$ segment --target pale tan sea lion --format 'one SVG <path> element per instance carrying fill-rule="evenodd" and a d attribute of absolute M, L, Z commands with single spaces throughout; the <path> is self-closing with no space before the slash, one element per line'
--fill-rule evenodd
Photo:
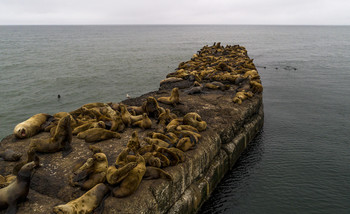
<path fill-rule="evenodd" d="M 14 135 L 18 138 L 28 138 L 33 136 L 38 133 L 41 129 L 41 125 L 45 123 L 46 121 L 50 116 L 50 115 L 42 113 L 40 113 L 31 117 L 25 121 L 18 124 L 14 129 Z"/>
<path fill-rule="evenodd" d="M 108 192 L 109 190 L 108 188 L 105 184 L 101 183 L 95 186 L 87 192 L 80 197 L 67 203 L 63 205 L 59 205 L 53 208 L 53 212 L 57 214 L 86 214 L 91 213 L 98 207 L 105 196 Z"/>

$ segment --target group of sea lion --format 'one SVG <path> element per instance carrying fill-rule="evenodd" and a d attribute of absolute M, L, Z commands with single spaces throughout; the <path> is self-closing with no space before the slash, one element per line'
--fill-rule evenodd
<path fill-rule="evenodd" d="M 232 46 L 228 45 L 224 47 L 219 43 L 215 43 L 211 46 L 205 46 L 187 62 L 181 62 L 175 72 L 168 74 L 166 79 L 161 81 L 161 84 L 174 82 L 178 82 L 182 80 L 190 80 L 194 81 L 192 87 L 188 90 L 188 94 L 193 94 L 202 93 L 204 88 L 209 89 L 218 89 L 223 91 L 230 89 L 231 85 L 235 85 L 239 86 L 235 90 L 232 101 L 235 103 L 241 104 L 246 99 L 254 96 L 255 93 L 261 93 L 263 89 L 259 75 L 253 61 L 248 57 L 246 49 L 244 47 L 237 45 Z"/>
<path fill-rule="evenodd" d="M 133 132 L 124 149 L 118 155 L 115 163 L 109 166 L 106 154 L 97 147 L 90 144 L 89 148 L 93 153 L 91 157 L 79 163 L 73 168 L 69 184 L 79 187 L 87 192 L 80 197 L 63 205 L 52 208 L 55 213 L 91 213 L 98 207 L 110 190 L 114 197 L 125 197 L 135 193 L 143 179 L 154 179 L 161 178 L 172 181 L 172 176 L 163 169 L 169 166 L 174 166 L 186 160 L 185 152 L 195 148 L 201 137 L 200 132 L 206 130 L 207 124 L 197 112 L 189 112 L 180 118 L 169 109 L 180 104 L 179 89 L 174 86 L 169 96 L 157 97 L 149 97 L 139 106 L 128 106 L 122 103 L 92 103 L 86 104 L 71 112 L 61 112 L 51 115 L 40 113 L 17 125 L 14 130 L 14 135 L 20 139 L 32 137 L 42 131 L 50 132 L 50 137 L 46 139 L 31 139 L 27 155 L 27 159 L 20 162 L 14 167 L 12 175 L 0 176 L 0 209 L 8 208 L 8 213 L 15 213 L 17 203 L 26 198 L 28 193 L 30 178 L 35 167 L 39 165 L 39 158 L 35 152 L 52 153 L 62 151 L 63 158 L 72 151 L 71 143 L 74 135 L 88 143 L 93 143 L 114 138 L 121 138 L 121 133 L 129 127 L 137 127 L 146 132 L 146 136 L 140 139 L 137 130 Z M 170 74 L 160 84 L 189 80 L 194 83 L 187 94 L 203 93 L 203 89 L 210 90 L 229 90 L 233 85 L 237 85 L 232 101 L 241 104 L 244 100 L 262 92 L 260 77 L 253 63 L 249 58 L 245 48 L 237 45 L 224 47 L 219 43 L 212 46 L 205 46 L 189 61 L 180 63 L 176 71 Z M 9 150 L 0 153 L 0 158 L 9 161 L 18 161 L 22 155 Z M 159 103 L 164 104 L 162 108 Z"/>
<path fill-rule="evenodd" d="M 37 114 L 16 126 L 13 132 L 17 138 L 29 138 L 43 131 L 50 132 L 50 137 L 46 138 L 30 139 L 29 149 L 27 151 L 27 160 L 21 161 L 14 167 L 12 176 L 0 177 L 0 185 L 5 186 L 11 185 L 23 168 L 29 163 L 39 167 L 39 158 L 36 153 L 52 153 L 62 151 L 63 158 L 72 151 L 71 143 L 74 135 L 88 143 L 96 142 L 113 138 L 121 138 L 120 134 L 128 127 L 139 127 L 143 130 L 153 128 L 141 141 L 138 136 L 138 132 L 134 131 L 125 148 L 118 156 L 115 163 L 111 166 L 108 165 L 107 156 L 97 147 L 89 145 L 93 155 L 84 162 L 75 166 L 69 183 L 73 186 L 77 186 L 88 192 L 79 198 L 64 205 L 54 207 L 54 213 L 90 213 L 97 207 L 109 190 L 108 186 L 112 188 L 112 195 L 116 197 L 126 197 L 135 192 L 143 179 L 154 179 L 161 178 L 172 181 L 172 176 L 163 169 L 168 166 L 174 166 L 186 160 L 184 152 L 195 148 L 201 136 L 198 132 L 206 130 L 207 125 L 196 112 L 191 112 L 180 118 L 169 109 L 160 106 L 158 102 L 174 107 L 180 103 L 179 88 L 173 88 L 170 95 L 157 98 L 153 97 L 148 97 L 141 106 L 128 106 L 122 103 L 89 103 L 71 112 L 59 112 L 52 116 L 45 114 Z M 21 155 L 7 150 L 1 156 L 6 157 L 10 156 L 18 161 Z M 87 203 L 88 200 L 91 205 L 84 205 L 80 203 Z M 153 124 L 151 118 L 157 120 Z M 9 210 L 14 208 L 8 204 Z"/>

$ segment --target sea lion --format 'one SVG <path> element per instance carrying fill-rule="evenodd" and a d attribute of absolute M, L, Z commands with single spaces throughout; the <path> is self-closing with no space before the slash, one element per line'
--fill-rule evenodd
<path fill-rule="evenodd" d="M 81 167 L 74 173 L 75 175 L 72 183 L 76 185 L 81 187 L 84 190 L 88 190 L 95 186 L 96 184 L 105 182 L 108 165 L 107 156 L 103 153 L 97 153 L 93 155 L 93 158 L 89 158 L 83 166 Z M 85 178 L 87 178 L 85 181 L 81 182 L 80 181 Z"/>
<path fill-rule="evenodd" d="M 170 174 L 159 168 L 150 166 L 147 166 L 146 169 L 146 171 L 143 177 L 143 179 L 149 180 L 150 179 L 155 179 L 162 178 L 168 180 L 173 180 L 172 176 Z"/>
<path fill-rule="evenodd" d="M 161 114 L 166 111 L 165 110 L 164 108 L 160 107 L 157 101 L 154 97 L 148 97 L 142 107 L 143 107 L 145 113 L 147 113 L 147 115 L 151 117 L 158 118 L 160 114 Z"/>
<path fill-rule="evenodd" d="M 130 127 L 132 123 L 142 120 L 142 115 L 135 116 L 131 114 L 130 113 L 127 109 L 127 108 L 124 104 L 120 104 L 121 113 L 121 117 L 123 122 L 126 126 Z"/>
<path fill-rule="evenodd" d="M 162 103 L 170 105 L 175 105 L 180 102 L 179 99 L 179 89 L 177 88 L 173 88 L 171 92 L 171 96 L 169 97 L 159 97 L 157 100 Z"/>
<path fill-rule="evenodd" d="M 104 122 L 102 121 L 97 122 L 87 123 L 77 127 L 73 130 L 72 134 L 75 135 L 79 134 L 79 133 L 87 130 L 93 128 L 106 128 L 106 126 Z"/>
<path fill-rule="evenodd" d="M 27 151 L 27 160 L 19 162 L 19 163 L 14 166 L 12 174 L 15 175 L 17 175 L 19 171 L 24 165 L 28 163 L 33 162 L 37 165 L 35 166 L 39 166 L 39 162 L 40 162 L 39 158 L 36 153 L 34 149 L 33 148 L 29 148 Z"/>
<path fill-rule="evenodd" d="M 15 214 L 17 210 L 17 203 L 24 201 L 27 197 L 29 191 L 29 187 L 32 174 L 33 170 L 34 169 L 36 165 L 33 161 L 29 163 L 25 164 L 19 171 L 15 181 L 14 181 L 6 187 L 0 189 L 0 210 L 5 209 L 7 208 L 6 214 Z"/>
<path fill-rule="evenodd" d="M 142 155 L 145 160 L 146 165 L 149 166 L 158 167 L 158 168 L 162 167 L 162 163 L 160 159 L 159 158 L 154 156 L 153 152 L 146 152 L 146 153 Z"/>
<path fill-rule="evenodd" d="M 176 127 L 177 132 L 178 131 L 187 130 L 192 131 L 198 133 L 199 132 L 198 129 L 197 129 L 194 127 L 190 125 L 180 125 Z"/>
<path fill-rule="evenodd" d="M 199 114 L 194 112 L 190 112 L 185 115 L 183 119 L 183 123 L 186 125 L 190 125 L 194 127 L 199 131 L 204 131 L 206 129 L 207 125 L 207 124 L 204 120 L 203 122 Z"/>
<path fill-rule="evenodd" d="M 70 115 L 67 115 L 59 120 L 58 124 L 56 128 L 54 136 L 48 139 L 32 139 L 30 143 L 30 148 L 34 148 L 35 151 L 39 152 L 50 153 L 57 152 L 61 150 L 63 150 L 67 153 L 62 154 L 65 156 L 68 155 L 71 151 L 72 150 L 71 146 L 72 138 L 72 131 L 70 123 L 71 119 Z"/>
<path fill-rule="evenodd" d="M 194 148 L 195 147 L 195 143 L 189 138 L 191 137 L 184 137 L 180 139 L 177 144 L 176 147 L 177 148 L 183 151 L 184 152 L 188 151 L 189 150 Z"/>
<path fill-rule="evenodd" d="M 240 104 L 249 97 L 253 97 L 254 94 L 250 91 L 248 92 L 242 91 L 238 91 L 240 92 L 237 92 L 233 99 L 233 102 L 236 103 Z"/>
<path fill-rule="evenodd" d="M 128 173 L 137 166 L 137 163 L 135 162 L 131 162 L 121 167 L 117 168 L 114 166 L 112 166 L 108 167 L 107 172 L 106 179 L 109 184 L 114 185 L 119 183 L 128 176 Z"/>
<path fill-rule="evenodd" d="M 67 203 L 63 205 L 59 205 L 53 208 L 53 212 L 57 214 L 84 214 L 91 213 L 98 207 L 105 196 L 109 191 L 109 189 L 105 184 L 101 183 L 95 186 L 80 197 Z"/>
<path fill-rule="evenodd" d="M 152 126 L 152 122 L 149 118 L 146 113 L 143 113 L 142 118 L 142 120 L 135 122 L 131 125 L 136 126 L 138 126 L 142 128 L 143 129 L 150 129 Z"/>
<path fill-rule="evenodd" d="M 23 155 L 10 149 L 7 149 L 3 151 L 0 151 L 0 158 L 1 158 L 6 161 L 18 161 L 21 157 Z"/>
<path fill-rule="evenodd" d="M 130 195 L 136 191 L 137 190 L 146 171 L 146 164 L 144 159 L 141 155 L 137 154 L 137 166 L 131 170 L 128 174 L 122 181 L 119 187 L 116 187 L 112 192 L 114 197 L 125 197 Z"/>
<path fill-rule="evenodd" d="M 252 87 L 252 91 L 255 93 L 261 93 L 263 91 L 263 87 L 262 84 L 255 80 L 256 81 L 250 81 L 250 86 Z"/>
<path fill-rule="evenodd" d="M 241 76 L 246 79 L 246 78 L 250 77 L 252 79 L 260 78 L 260 77 L 257 71 L 255 70 L 251 70 L 247 71 L 244 75 Z"/>
<path fill-rule="evenodd" d="M 39 113 L 31 117 L 25 121 L 20 123 L 14 127 L 14 135 L 18 138 L 22 139 L 31 137 L 38 133 L 41 129 L 41 125 L 45 123 L 48 118 L 52 116 L 43 113 Z"/>
<path fill-rule="evenodd" d="M 180 163 L 184 162 L 186 159 L 185 153 L 181 150 L 174 147 L 169 148 L 167 149 L 177 155 L 178 158 Z"/>
<path fill-rule="evenodd" d="M 152 144 L 167 148 L 171 145 L 170 144 L 160 139 L 154 138 L 156 139 L 152 138 L 146 137 L 144 138 L 143 138 L 145 142 L 149 144 L 150 145 L 154 145 Z"/>
<path fill-rule="evenodd" d="M 170 132 L 176 129 L 177 126 L 182 124 L 183 120 L 182 118 L 179 118 L 171 120 L 167 126 L 166 125 L 166 129 L 169 133 Z"/>
<path fill-rule="evenodd" d="M 127 144 L 127 147 L 131 149 L 135 154 L 138 149 L 139 151 L 140 145 L 140 144 L 137 131 L 134 131 L 132 134 L 132 135 Z"/>
<path fill-rule="evenodd" d="M 91 128 L 93 129 L 89 129 L 83 132 L 81 132 L 76 136 L 80 139 L 84 139 L 87 143 L 99 142 L 97 141 L 107 140 L 112 138 L 116 138 L 120 139 L 121 137 L 119 133 L 108 130 L 101 128 Z"/>

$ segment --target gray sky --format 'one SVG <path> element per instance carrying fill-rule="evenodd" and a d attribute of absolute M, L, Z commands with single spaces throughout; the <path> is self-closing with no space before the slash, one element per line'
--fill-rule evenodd
<path fill-rule="evenodd" d="M 137 24 L 268 24 L 323 25 L 350 25 L 350 0 L 0 0 L 0 25 L 27 24 Z"/>

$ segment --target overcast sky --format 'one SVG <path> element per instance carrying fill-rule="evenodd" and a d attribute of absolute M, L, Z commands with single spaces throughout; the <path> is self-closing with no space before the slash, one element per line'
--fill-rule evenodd
<path fill-rule="evenodd" d="M 299 25 L 350 25 L 350 0 L 0 0 L 0 25 L 5 25 L 28 24 L 32 25 L 41 24 L 276 24 Z"/>

